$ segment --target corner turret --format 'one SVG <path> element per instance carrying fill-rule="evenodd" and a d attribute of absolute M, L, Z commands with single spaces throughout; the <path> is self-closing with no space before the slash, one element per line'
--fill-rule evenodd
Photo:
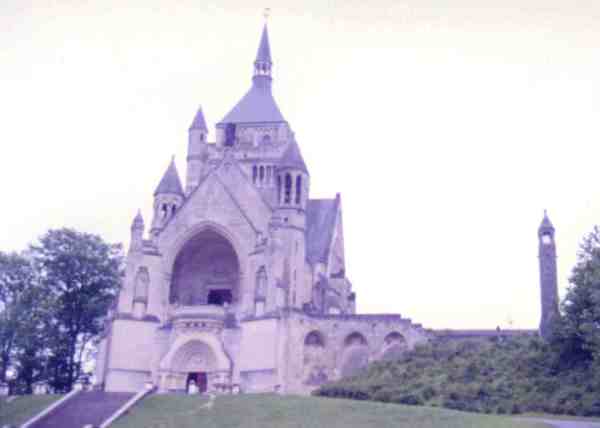
<path fill-rule="evenodd" d="M 168 167 L 154 193 L 154 212 L 152 226 L 150 232 L 153 237 L 158 235 L 168 221 L 176 212 L 182 204 L 185 198 L 180 178 L 173 157 Z"/>
<path fill-rule="evenodd" d="M 188 195 L 197 187 L 203 174 L 207 155 L 207 142 L 208 130 L 201 106 L 197 112 L 191 125 L 188 131 L 188 145 L 187 168 L 185 194 Z"/>
<path fill-rule="evenodd" d="M 308 198 L 309 186 L 309 173 L 297 143 L 292 141 L 282 156 L 277 169 L 277 198 L 279 208 L 287 209 L 291 208 L 305 210 Z"/>
<path fill-rule="evenodd" d="M 144 221 L 139 209 L 132 223 L 131 228 L 130 252 L 138 251 L 142 249 L 143 243 L 143 236 L 145 228 Z"/>

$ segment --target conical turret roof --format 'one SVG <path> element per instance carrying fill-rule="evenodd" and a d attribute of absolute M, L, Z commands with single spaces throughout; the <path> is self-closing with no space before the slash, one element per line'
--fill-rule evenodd
<path fill-rule="evenodd" d="M 542 221 L 539 227 L 538 231 L 541 235 L 542 232 L 549 231 L 554 232 L 554 227 L 549 218 L 545 209 L 544 211 L 544 216 Z"/>
<path fill-rule="evenodd" d="M 183 189 L 179 175 L 173 157 L 167 169 L 155 191 L 154 196 L 161 194 L 175 194 L 184 195 Z"/>
<path fill-rule="evenodd" d="M 208 131 L 208 130 L 204 116 L 201 106 L 200 108 L 199 106 L 198 110 L 190 127 L 189 130 L 195 129 L 204 131 Z"/>
<path fill-rule="evenodd" d="M 286 168 L 290 168 L 300 170 L 308 174 L 308 170 L 305 163 L 300 151 L 298 144 L 294 141 L 292 141 L 284 153 L 279 163 L 279 168 L 283 169 Z"/>
<path fill-rule="evenodd" d="M 133 220 L 131 228 L 134 229 L 144 229 L 144 221 L 140 210 L 139 209 L 136 215 Z"/>

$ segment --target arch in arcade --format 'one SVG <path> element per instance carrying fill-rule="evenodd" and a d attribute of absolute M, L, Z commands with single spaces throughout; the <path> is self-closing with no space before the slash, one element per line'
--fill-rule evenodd
<path fill-rule="evenodd" d="M 330 379 L 331 375 L 328 362 L 326 350 L 326 342 L 323 333 L 317 330 L 313 330 L 305 335 L 303 353 L 303 384 L 309 387 L 314 387 L 322 384 L 326 382 Z"/>
<path fill-rule="evenodd" d="M 399 360 L 408 348 L 407 342 L 403 335 L 398 332 L 391 332 L 385 337 L 383 347 L 381 354 L 380 359 L 386 361 L 392 361 Z"/>
<path fill-rule="evenodd" d="M 339 373 L 341 378 L 351 377 L 356 375 L 368 365 L 369 361 L 369 350 L 368 343 L 364 335 L 358 332 L 354 332 L 346 336 L 343 343 L 343 351 L 339 367 Z"/>

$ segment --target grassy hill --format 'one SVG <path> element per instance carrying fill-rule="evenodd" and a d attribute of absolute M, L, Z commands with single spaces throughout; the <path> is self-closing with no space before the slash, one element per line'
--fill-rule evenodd
<path fill-rule="evenodd" d="M 15 399 L 11 399 L 8 403 L 5 396 L 0 399 L 0 426 L 4 426 L 6 424 L 18 426 L 18 425 L 22 424 L 58 399 L 62 397 L 61 395 L 30 395 L 26 396 L 19 396 Z"/>
<path fill-rule="evenodd" d="M 218 396 L 211 408 L 203 407 L 207 400 L 192 396 L 154 395 L 143 401 L 115 424 L 113 428 L 305 428 L 481 428 L 542 428 L 546 425 L 519 422 L 508 417 L 472 414 L 448 410 L 380 403 L 310 397 L 303 397 L 268 395 Z"/>
<path fill-rule="evenodd" d="M 524 412 L 533 412 L 587 416 L 600 416 L 600 373 L 595 373 L 591 367 L 574 367 L 567 370 L 561 369 L 548 346 L 538 338 L 522 337 L 492 341 L 490 340 L 435 343 L 413 350 L 397 361 L 375 363 L 358 376 L 323 386 L 317 393 L 324 396 L 339 397 L 417 405 L 428 405 L 475 412 L 507 414 L 518 414 Z"/>

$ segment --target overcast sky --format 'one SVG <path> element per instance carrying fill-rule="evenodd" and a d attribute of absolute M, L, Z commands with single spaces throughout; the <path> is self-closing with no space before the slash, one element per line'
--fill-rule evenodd
<path fill-rule="evenodd" d="M 111 242 L 128 241 L 130 223 L 138 207 L 149 224 L 153 191 L 173 154 L 184 177 L 187 129 L 198 106 L 202 104 L 214 140 L 214 126 L 248 89 L 266 5 L 272 8 L 269 27 L 274 65 L 274 95 L 295 133 L 311 173 L 311 197 L 342 195 L 348 274 L 354 285 L 360 312 L 398 312 L 432 328 L 537 327 L 539 320 L 539 288 L 536 231 L 546 207 L 557 230 L 560 287 L 563 294 L 581 237 L 600 221 L 599 117 L 600 113 L 600 1 L 512 0 L 279 1 L 273 4 L 249 1 L 70 0 L 52 1 L 2 0 L 0 7 L 0 161 L 0 250 L 20 250 L 50 227 L 67 226 L 99 234 Z"/>

